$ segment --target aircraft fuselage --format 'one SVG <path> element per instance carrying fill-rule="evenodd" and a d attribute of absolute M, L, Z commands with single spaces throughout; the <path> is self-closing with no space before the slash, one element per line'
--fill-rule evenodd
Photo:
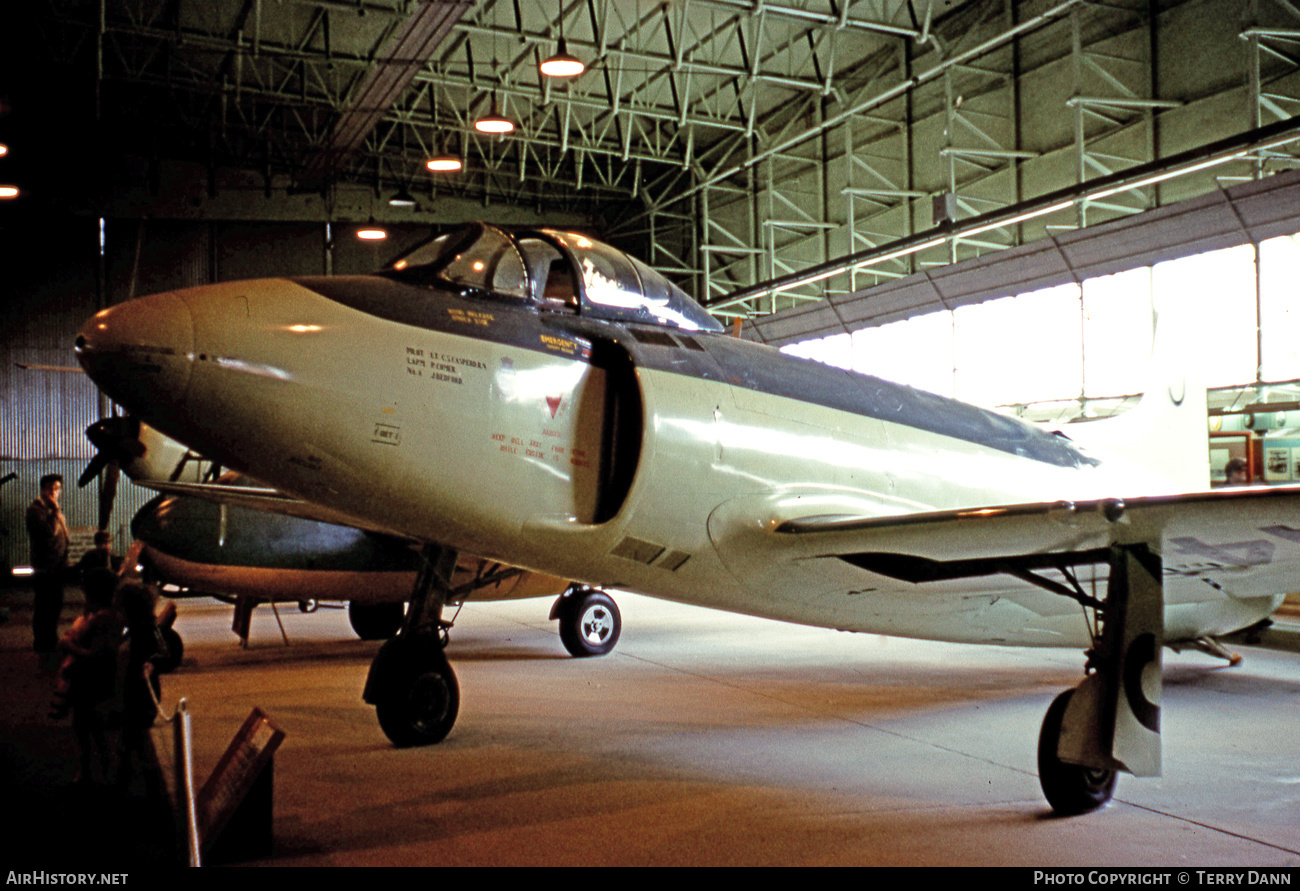
<path fill-rule="evenodd" d="M 111 308 L 88 323 L 79 342 L 86 368 L 110 395 L 162 431 L 225 465 L 375 526 L 564 578 L 779 619 L 845 629 L 960 641 L 1086 646 L 1091 638 L 1075 602 L 1002 576 L 919 586 L 881 576 L 814 551 L 772 562 L 763 548 L 774 524 L 791 516 L 890 516 L 936 509 L 1158 493 L 1162 484 L 1133 466 L 1089 455 L 1067 440 L 993 412 L 797 358 L 717 333 L 599 319 L 567 309 L 527 306 L 375 276 L 238 282 L 158 295 Z M 1219 588 L 1179 572 L 1180 554 L 1166 551 L 1166 639 L 1226 632 L 1268 615 L 1284 588 L 1270 565 L 1221 567 Z"/>

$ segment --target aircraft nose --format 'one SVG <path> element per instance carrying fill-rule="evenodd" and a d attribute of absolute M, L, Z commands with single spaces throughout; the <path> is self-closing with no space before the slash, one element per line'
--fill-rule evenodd
<path fill-rule="evenodd" d="M 161 532 L 163 525 L 160 521 L 159 513 L 164 504 L 172 500 L 172 496 L 166 495 L 159 495 L 147 502 L 134 516 L 131 523 L 131 533 L 134 540 L 144 542 L 151 546 L 156 546 L 156 542 L 162 537 Z"/>
<path fill-rule="evenodd" d="M 92 380 L 114 400 L 136 412 L 146 412 L 161 405 L 175 405 L 182 399 L 189 381 L 194 354 L 194 322 L 186 302 L 176 293 L 162 293 L 125 302 L 101 311 L 84 324 L 75 341 L 78 359 Z"/>
<path fill-rule="evenodd" d="M 134 516 L 131 523 L 131 534 L 134 539 L 145 544 L 156 553 L 172 556 L 208 546 L 210 537 L 215 541 L 220 506 L 196 499 L 182 499 L 172 495 L 159 495 L 145 504 Z M 205 555 L 204 559 L 219 563 L 221 558 Z M 201 534 L 208 530 L 215 530 L 211 536 Z"/>

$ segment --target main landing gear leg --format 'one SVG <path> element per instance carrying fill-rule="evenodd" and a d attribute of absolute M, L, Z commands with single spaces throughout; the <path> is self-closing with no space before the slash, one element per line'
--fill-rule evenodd
<path fill-rule="evenodd" d="M 458 685 L 439 638 L 442 608 L 450 597 L 450 584 L 458 553 L 453 549 L 426 544 L 423 554 L 423 565 L 415 583 L 405 618 L 398 634 L 383 645 L 372 663 L 363 695 L 363 700 L 375 706 L 381 728 L 395 746 L 407 747 L 441 742 L 451 730 L 458 714 L 459 700 Z"/>
<path fill-rule="evenodd" d="M 1138 776 L 1159 776 L 1161 768 L 1159 725 L 1163 631 L 1162 563 L 1158 552 L 1148 544 L 1111 545 L 1107 598 L 1098 613 L 1099 627 L 1088 655 L 1087 676 L 1079 686 L 1058 696 L 1044 718 L 1038 745 L 1039 776 L 1043 792 L 1056 814 L 1080 814 L 1103 806 L 1112 798 L 1119 770 Z"/>

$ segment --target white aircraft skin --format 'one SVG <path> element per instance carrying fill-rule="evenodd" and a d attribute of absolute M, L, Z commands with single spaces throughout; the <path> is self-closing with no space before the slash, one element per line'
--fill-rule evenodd
<path fill-rule="evenodd" d="M 394 278 L 274 279 L 213 285 L 147 297 L 107 309 L 89 321 L 78 338 L 79 357 L 93 379 L 132 412 L 203 454 L 362 524 L 584 583 L 810 625 L 951 641 L 1084 648 L 1096 642 L 1079 602 L 1001 573 L 918 584 L 845 555 L 884 553 L 958 561 L 1008 554 L 1070 553 L 1146 541 L 1164 560 L 1164 641 L 1192 640 L 1249 626 L 1276 610 L 1297 567 L 1292 527 L 1300 527 L 1293 497 L 1269 499 L 1271 535 L 1242 498 L 1224 512 L 1222 528 L 1179 527 L 1178 493 L 1206 487 L 1163 478 L 1141 462 L 1097 455 L 1016 420 L 695 328 L 708 324 L 698 307 L 682 318 L 681 303 L 620 292 L 591 242 L 571 234 L 544 231 L 504 253 L 534 273 L 519 284 L 499 267 L 489 285 L 511 297 L 427 286 L 416 258 Z M 542 243 L 582 272 L 576 300 L 546 300 L 535 256 Z M 463 281 L 476 254 L 463 244 L 441 276 Z M 1162 418 L 1192 417 L 1204 436 L 1203 397 L 1164 411 Z M 1085 571 L 1078 581 L 1100 598 L 1108 570 L 1102 565 L 1094 591 Z M 607 319 L 639 311 L 648 325 Z M 1116 497 L 1126 500 L 1127 512 L 1098 509 Z"/>
<path fill-rule="evenodd" d="M 93 424 L 86 434 L 98 452 L 91 471 L 111 460 L 137 485 L 174 493 L 148 503 L 131 522 L 135 544 L 128 558 L 148 566 L 151 579 L 190 592 L 268 602 L 306 603 L 326 600 L 347 602 L 353 627 L 364 639 L 390 638 L 402 621 L 403 608 L 417 578 L 418 555 L 409 549 L 409 540 L 369 540 L 348 525 L 348 517 L 321 506 L 291 498 L 232 472 L 212 481 L 214 464 L 136 417 L 116 415 Z M 461 552 L 449 581 L 456 594 L 452 604 L 547 597 L 556 598 L 549 618 L 560 620 L 564 645 L 573 656 L 604 655 L 615 646 L 622 626 L 616 604 L 605 593 L 540 573 L 523 571 Z M 442 622 L 446 640 L 452 622 Z"/>

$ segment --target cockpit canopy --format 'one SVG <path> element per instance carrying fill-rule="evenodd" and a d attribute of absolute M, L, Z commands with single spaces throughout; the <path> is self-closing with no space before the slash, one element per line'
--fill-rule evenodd
<path fill-rule="evenodd" d="M 437 237 L 413 249 L 380 273 L 405 282 L 457 291 L 471 297 L 511 301 L 552 311 L 573 312 L 588 317 L 614 321 L 647 323 L 689 330 L 722 331 L 721 325 L 680 289 L 648 266 L 620 251 L 579 234 L 546 229 L 512 233 L 481 223 Z"/>

